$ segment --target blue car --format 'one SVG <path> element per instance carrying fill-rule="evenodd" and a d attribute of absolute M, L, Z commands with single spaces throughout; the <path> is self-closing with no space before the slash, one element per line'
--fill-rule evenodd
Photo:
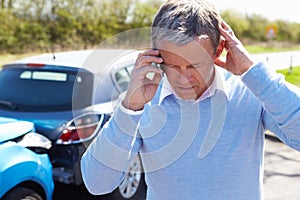
<path fill-rule="evenodd" d="M 51 200 L 53 194 L 54 184 L 52 176 L 52 166 L 46 152 L 51 146 L 51 141 L 39 134 L 35 132 L 34 125 L 33 123 L 26 121 L 22 121 L 10 118 L 0 117 L 0 193 L 0 200 Z"/>

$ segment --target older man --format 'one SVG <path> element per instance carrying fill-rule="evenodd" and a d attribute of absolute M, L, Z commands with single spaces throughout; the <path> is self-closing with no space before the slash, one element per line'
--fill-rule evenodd
<path fill-rule="evenodd" d="M 110 192 L 120 184 L 122 176 L 128 162 L 128 155 L 141 154 L 148 189 L 147 196 L 148 200 L 223 199 L 263 199 L 263 167 L 264 133 L 267 129 L 272 131 L 286 144 L 298 150 L 300 149 L 300 90 L 286 83 L 283 78 L 263 63 L 253 60 L 227 24 L 220 17 L 213 5 L 203 0 L 170 0 L 163 4 L 154 19 L 152 27 L 152 49 L 144 51 L 137 58 L 126 95 L 113 116 L 87 150 L 82 159 L 82 170 L 84 182 L 91 193 L 100 194 Z M 227 52 L 225 60 L 220 59 L 224 48 Z M 147 77 L 148 72 L 156 73 L 152 79 Z M 157 67 L 153 67 L 153 63 L 157 63 Z"/>

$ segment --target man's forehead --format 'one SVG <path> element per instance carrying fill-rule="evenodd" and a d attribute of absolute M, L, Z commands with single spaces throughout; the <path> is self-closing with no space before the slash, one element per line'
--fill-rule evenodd
<path fill-rule="evenodd" d="M 157 46 L 159 51 L 164 55 L 175 56 L 183 58 L 187 60 L 194 60 L 196 56 L 199 59 L 205 58 L 206 59 L 210 56 L 208 52 L 210 50 L 208 45 L 200 41 L 194 40 L 193 41 L 183 45 L 178 45 L 169 41 L 160 41 Z"/>

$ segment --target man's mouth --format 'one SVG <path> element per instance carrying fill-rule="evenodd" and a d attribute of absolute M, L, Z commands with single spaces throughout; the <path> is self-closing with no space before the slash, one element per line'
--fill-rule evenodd
<path fill-rule="evenodd" d="M 195 85 L 190 85 L 184 86 L 180 85 L 182 86 L 177 86 L 178 89 L 185 90 L 193 89 L 197 86 Z"/>

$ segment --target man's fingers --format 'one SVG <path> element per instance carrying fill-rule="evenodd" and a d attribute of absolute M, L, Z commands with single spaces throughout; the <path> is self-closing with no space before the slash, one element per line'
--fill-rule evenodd
<path fill-rule="evenodd" d="M 222 28 L 224 28 L 226 30 L 230 28 L 230 27 L 222 18 L 221 23 Z"/>
<path fill-rule="evenodd" d="M 163 61 L 163 59 L 159 57 L 155 56 L 151 56 L 147 55 L 148 56 L 143 56 L 137 59 L 136 63 L 136 67 L 139 68 L 144 66 L 148 66 L 149 64 L 149 67 L 152 63 L 153 62 L 158 63 L 162 63 Z"/>
<path fill-rule="evenodd" d="M 230 26 L 223 20 L 222 19 L 221 24 L 219 28 L 221 34 L 225 39 L 227 41 L 233 40 L 234 33 Z"/>
<path fill-rule="evenodd" d="M 144 66 L 151 65 L 152 62 L 158 63 L 162 63 L 163 61 L 164 60 L 160 57 L 158 56 L 160 55 L 159 51 L 154 49 L 150 49 L 143 52 L 138 55 L 135 65 L 135 67 L 139 68 Z"/>
<path fill-rule="evenodd" d="M 156 49 L 150 49 L 146 50 L 140 53 L 139 56 L 150 55 L 154 56 L 158 56 L 160 54 L 158 50 Z"/>
<path fill-rule="evenodd" d="M 144 75 L 144 76 L 148 74 L 150 72 L 157 74 L 160 74 L 160 76 L 163 72 L 160 68 L 154 67 L 150 65 L 146 65 L 148 66 L 144 66 L 140 68 L 139 67 L 140 73 L 140 74 Z"/>
<path fill-rule="evenodd" d="M 153 81 L 158 84 L 159 84 L 160 80 L 161 82 L 162 76 L 162 75 L 157 73 L 154 75 Z"/>
<path fill-rule="evenodd" d="M 220 26 L 219 29 L 221 34 L 225 39 L 225 41 L 228 41 L 233 40 L 233 36 L 234 34 L 231 29 L 224 29 L 224 28 Z"/>
<path fill-rule="evenodd" d="M 219 58 L 215 60 L 214 63 L 218 66 L 223 67 L 221 68 L 226 68 L 226 62 L 222 60 Z"/>
<path fill-rule="evenodd" d="M 138 58 L 137 56 L 137 60 L 138 60 L 146 56 L 150 56 L 157 57 L 160 55 L 159 51 L 154 49 L 151 49 L 147 50 L 143 52 L 139 53 Z"/>
<path fill-rule="evenodd" d="M 150 73 L 155 74 L 160 74 L 158 75 L 162 76 L 163 71 L 159 68 L 148 65 L 144 66 L 142 66 L 134 69 L 132 70 L 132 74 L 131 76 L 140 79 L 138 80 L 143 80 L 147 75 L 148 74 Z"/>

